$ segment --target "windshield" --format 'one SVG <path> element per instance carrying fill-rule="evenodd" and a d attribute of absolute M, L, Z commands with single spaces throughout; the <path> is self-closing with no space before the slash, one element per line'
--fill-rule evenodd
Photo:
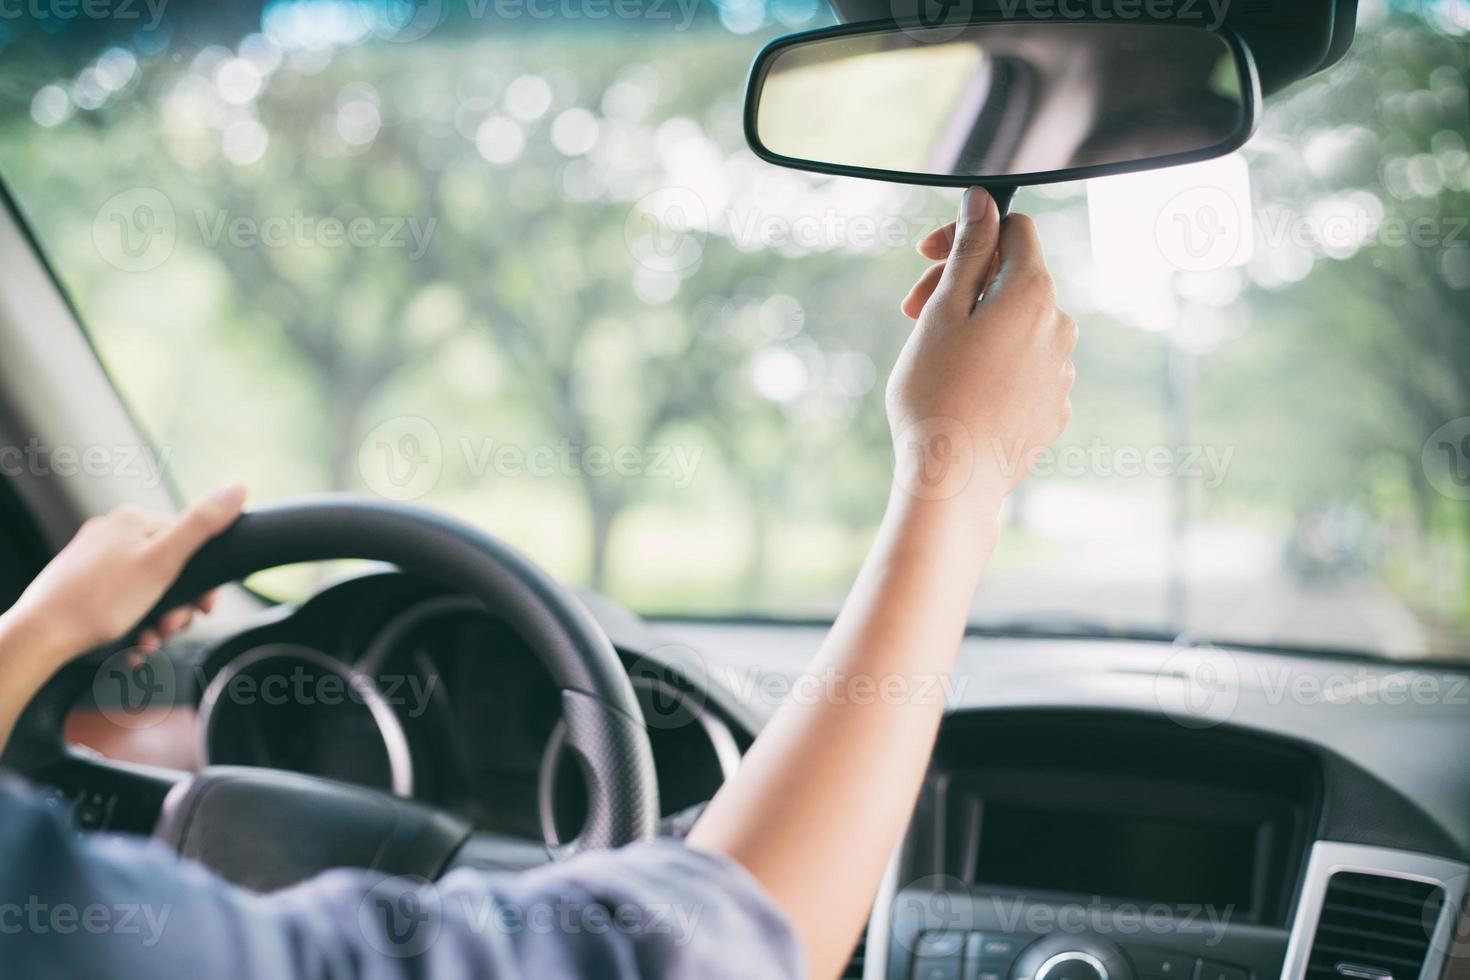
<path fill-rule="evenodd" d="M 191 15 L 188 4 L 126 5 L 136 21 L 7 20 L 0 116 L 0 172 L 183 497 L 243 476 L 258 503 L 313 491 L 352 490 L 443 508 L 503 536 L 567 581 L 588 585 L 648 615 L 830 618 L 853 577 L 888 496 L 891 452 L 882 406 L 883 381 L 910 326 L 896 306 L 922 268 L 914 242 L 953 215 L 958 193 L 798 173 L 757 162 L 741 136 L 744 75 L 759 44 L 779 33 L 832 21 L 812 0 L 509 3 L 456 7 L 294 0 L 228 21 Z M 1340 66 L 1273 98 L 1256 138 L 1217 172 L 1250 187 L 1185 213 L 1172 268 L 1151 269 L 1142 252 L 1171 230 L 1144 205 L 1177 171 L 1022 191 L 1015 207 L 1037 215 L 1064 307 L 1083 324 L 1072 427 L 1005 508 L 1002 539 L 973 611 L 978 628 L 1154 635 L 1417 656 L 1470 657 L 1470 193 L 1463 7 L 1426 0 L 1399 8 L 1363 2 L 1356 45 Z M 1222 210 L 1239 200 L 1255 231 L 1220 244 Z"/>

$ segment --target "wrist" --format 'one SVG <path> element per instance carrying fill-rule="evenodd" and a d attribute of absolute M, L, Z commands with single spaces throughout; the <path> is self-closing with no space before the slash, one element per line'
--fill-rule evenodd
<path fill-rule="evenodd" d="M 994 485 L 976 484 L 963 492 L 940 499 L 918 498 L 896 484 L 889 499 L 884 522 L 897 551 L 967 581 L 973 577 L 975 586 L 999 536 L 1000 512 L 1005 493 Z"/>
<path fill-rule="evenodd" d="M 22 602 L 0 615 L 0 669 L 32 669 L 47 675 L 86 647 L 69 639 L 66 627 L 43 611 L 26 605 Z"/>
<path fill-rule="evenodd" d="M 888 517 L 916 530 L 932 530 L 935 536 L 973 542 L 977 539 L 993 539 L 998 533 L 1004 492 L 990 486 L 978 486 L 961 494 L 933 500 L 916 497 L 895 483 L 888 500 L 886 510 Z"/>
<path fill-rule="evenodd" d="M 939 481 L 932 479 L 932 472 L 928 474 L 903 466 L 896 465 L 887 506 L 888 511 L 924 515 L 943 523 L 955 525 L 969 525 L 977 529 L 996 528 L 1009 487 L 1001 476 L 988 467 L 968 466 L 963 471 Z"/>
<path fill-rule="evenodd" d="M 1015 471 L 1018 460 L 1006 452 L 999 439 L 987 439 L 971 425 L 949 416 L 931 415 L 894 426 L 893 497 L 904 496 L 926 502 L 951 502 L 980 514 L 998 514 L 1002 501 L 1017 481 Z"/>

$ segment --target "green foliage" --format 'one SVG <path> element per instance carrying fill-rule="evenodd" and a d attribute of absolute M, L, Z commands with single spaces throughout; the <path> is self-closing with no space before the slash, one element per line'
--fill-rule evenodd
<path fill-rule="evenodd" d="M 249 476 L 259 500 L 320 488 L 363 489 L 360 452 L 368 432 L 397 417 L 428 419 L 442 441 L 444 470 L 423 502 L 453 509 L 514 540 L 556 571 L 653 612 L 829 613 L 850 580 L 888 493 L 889 450 L 881 383 L 909 328 L 895 307 L 922 267 L 911 242 L 953 212 L 955 195 L 774 171 L 744 151 L 739 96 L 755 40 L 699 28 L 684 33 L 545 30 L 436 35 L 415 44 L 366 43 L 321 53 L 289 53 L 244 100 L 221 99 L 224 48 L 140 54 L 137 72 L 112 99 L 44 128 L 31 119 L 35 92 L 82 69 L 38 45 L 16 55 L 0 111 L 0 166 L 86 319 L 105 359 L 191 496 L 226 476 Z M 1418 459 L 1429 432 L 1470 412 L 1469 250 L 1449 232 L 1470 210 L 1464 47 L 1402 13 L 1365 26 L 1345 64 L 1282 95 L 1249 150 L 1259 209 L 1257 257 L 1249 269 L 1179 276 L 1169 297 L 1181 322 L 1223 324 L 1216 338 L 1193 345 L 1181 377 L 1177 335 L 1149 330 L 1096 300 L 1081 188 L 1023 194 L 1017 206 L 1038 214 L 1065 305 L 1083 321 L 1076 420 L 1062 447 L 1168 445 L 1184 430 L 1198 443 L 1235 452 L 1228 480 L 1187 490 L 1199 525 L 1291 555 L 1304 524 L 1345 508 L 1365 527 L 1350 563 L 1390 584 L 1428 626 L 1430 648 L 1463 651 L 1470 622 L 1470 523 L 1465 506 L 1434 491 Z M 1071 612 L 1122 627 L 1158 625 L 1164 614 L 1162 575 L 1115 588 L 1118 568 L 1147 567 L 1171 540 L 1170 483 L 1092 475 L 1032 479 L 1014 505 L 983 611 Z M 485 471 L 495 447 L 679 448 L 698 463 L 691 478 Z M 113 196 L 140 186 L 165 193 L 176 215 L 177 243 L 159 266 L 136 272 L 109 265 L 95 225 Z M 693 233 L 698 260 L 670 271 L 640 252 L 643 195 L 668 187 L 692 190 L 709 224 Z M 1293 240 L 1290 231 L 1344 210 L 1386 222 L 1432 220 L 1441 233 L 1427 244 L 1394 245 L 1377 231 L 1345 244 Z M 399 221 L 403 245 L 323 246 L 319 221 L 365 219 L 378 235 Z M 237 219 L 258 232 L 267 221 L 307 223 L 302 237 L 269 247 L 232 231 Z M 511 84 L 545 86 L 546 111 L 509 111 Z M 1309 643 L 1319 623 L 1281 626 L 1286 639 Z M 1214 581 L 1185 572 L 1208 602 Z M 1188 395 L 1171 417 L 1169 383 Z M 576 145 L 590 118 L 594 149 Z"/>

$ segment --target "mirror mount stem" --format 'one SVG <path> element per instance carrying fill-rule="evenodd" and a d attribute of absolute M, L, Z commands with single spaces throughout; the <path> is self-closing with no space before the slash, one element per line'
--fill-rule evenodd
<path fill-rule="evenodd" d="M 1000 220 L 1004 221 L 1008 214 L 1016 188 L 1012 186 L 994 188 L 981 186 L 987 191 L 995 202 Z"/>

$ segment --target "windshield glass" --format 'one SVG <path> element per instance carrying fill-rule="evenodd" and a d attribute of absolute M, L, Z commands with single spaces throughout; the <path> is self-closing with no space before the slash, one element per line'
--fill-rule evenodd
<path fill-rule="evenodd" d="M 193 498 L 225 478 L 246 477 L 257 503 L 325 489 L 366 492 L 446 509 L 505 537 L 567 581 L 589 585 L 647 615 L 831 617 L 853 577 L 888 495 L 891 452 L 882 406 L 883 381 L 910 326 L 896 307 L 922 268 L 914 242 L 953 215 L 958 193 L 812 175 L 759 163 L 742 140 L 742 85 L 753 54 L 771 36 L 832 21 L 813 0 L 403 4 L 325 0 L 201 6 L 127 4 L 133 20 L 9 18 L 5 24 L 6 85 L 0 91 L 0 172 L 181 494 Z M 1004 510 L 1002 539 L 972 616 L 979 627 L 1107 634 L 1158 634 L 1409 656 L 1470 657 L 1470 213 L 1464 9 L 1454 0 L 1363 4 L 1355 46 L 1341 65 L 1272 98 L 1256 138 L 1217 172 L 1250 188 L 1156 222 L 1145 204 L 1167 173 L 1024 190 L 1015 207 L 1037 215 L 1063 306 L 1083 324 L 1073 424 Z M 1141 251 L 1171 233 L 1181 236 L 1171 269 L 1149 268 Z M 1231 200 L 1244 200 L 1255 231 L 1220 244 Z"/>

